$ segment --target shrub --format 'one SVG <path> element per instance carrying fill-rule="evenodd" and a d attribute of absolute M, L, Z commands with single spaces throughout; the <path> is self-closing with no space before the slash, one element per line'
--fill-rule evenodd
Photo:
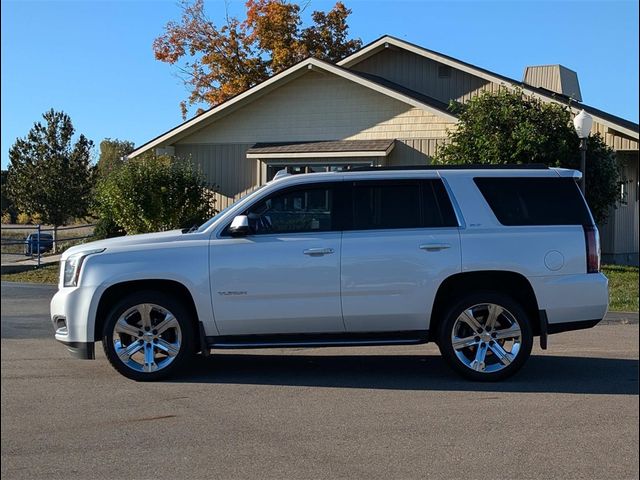
<path fill-rule="evenodd" d="M 126 233 L 122 228 L 118 226 L 112 218 L 105 215 L 97 220 L 94 228 L 93 235 L 94 239 L 100 239 L 111 238 L 125 235 Z"/>
<path fill-rule="evenodd" d="M 7 210 L 2 213 L 2 217 L 1 222 L 3 224 L 11 224 L 12 222 L 12 218 L 10 212 Z"/>
<path fill-rule="evenodd" d="M 190 163 L 166 157 L 149 156 L 129 161 L 99 180 L 96 190 L 96 210 L 101 220 L 99 233 L 108 236 L 119 233 L 119 229 L 127 234 L 143 233 L 187 227 L 204 222 L 215 213 L 213 192 L 208 187 L 202 175 L 193 168 Z"/>
<path fill-rule="evenodd" d="M 19 213 L 16 220 L 18 224 L 26 225 L 31 223 L 31 216 L 25 213 Z"/>
<path fill-rule="evenodd" d="M 503 89 L 497 92 L 486 92 L 463 104 L 452 103 L 450 108 L 459 115 L 459 124 L 448 133 L 449 143 L 441 146 L 435 160 L 440 163 L 465 164 L 514 164 L 540 163 L 553 167 L 579 169 L 580 163 L 579 140 L 572 124 L 572 113 L 567 106 L 551 102 L 543 102 L 517 91 Z M 607 146 L 600 135 L 596 134 L 589 138 L 585 179 L 587 199 L 592 212 L 597 221 L 605 220 L 610 206 L 614 205 L 618 194 L 618 167 L 613 150 Z"/>

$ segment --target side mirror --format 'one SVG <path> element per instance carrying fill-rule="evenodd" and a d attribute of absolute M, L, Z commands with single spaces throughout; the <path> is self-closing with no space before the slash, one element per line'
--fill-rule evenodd
<path fill-rule="evenodd" d="M 229 228 L 229 233 L 233 236 L 244 236 L 250 234 L 249 218 L 245 215 L 237 215 L 233 220 Z"/>

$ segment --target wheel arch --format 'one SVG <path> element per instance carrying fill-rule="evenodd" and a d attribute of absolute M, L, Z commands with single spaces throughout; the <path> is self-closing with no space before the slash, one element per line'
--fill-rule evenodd
<path fill-rule="evenodd" d="M 465 294 L 482 291 L 492 291 L 509 295 L 522 306 L 529 318 L 534 336 L 540 335 L 539 309 L 537 299 L 532 285 L 524 275 L 512 271 L 484 270 L 483 271 L 463 272 L 449 276 L 441 283 L 435 296 L 429 327 L 431 341 L 436 339 L 438 330 L 448 306 L 456 299 Z"/>
<path fill-rule="evenodd" d="M 136 292 L 146 290 L 158 291 L 175 297 L 183 303 L 190 313 L 190 320 L 192 324 L 196 345 L 198 345 L 200 332 L 198 314 L 192 294 L 185 285 L 175 280 L 157 279 L 148 279 L 144 280 L 136 280 L 119 282 L 108 287 L 102 294 L 99 300 L 96 312 L 94 334 L 94 341 L 101 341 L 104 325 L 109 311 L 116 301 L 121 297 Z"/>

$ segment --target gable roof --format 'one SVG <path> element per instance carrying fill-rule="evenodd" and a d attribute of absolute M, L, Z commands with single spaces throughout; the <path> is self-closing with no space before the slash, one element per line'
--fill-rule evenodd
<path fill-rule="evenodd" d="M 129 154 L 127 158 L 133 158 L 151 149 L 170 142 L 174 142 L 204 127 L 261 97 L 267 93 L 305 74 L 310 70 L 326 72 L 340 77 L 407 104 L 430 112 L 447 119 L 453 123 L 457 122 L 457 117 L 447 110 L 447 106 L 436 100 L 374 76 L 370 76 L 349 70 L 315 58 L 308 58 L 303 61 L 218 105 L 162 134 L 139 147 Z"/>
<path fill-rule="evenodd" d="M 499 84 L 505 84 L 521 88 L 524 92 L 543 99 L 559 102 L 569 106 L 576 113 L 583 109 L 590 114 L 600 123 L 635 139 L 639 139 L 639 125 L 623 118 L 613 115 L 591 106 L 578 102 L 571 98 L 539 87 L 535 87 L 522 82 L 437 52 L 422 47 L 389 35 L 385 35 L 363 47 L 359 50 L 340 61 L 336 64 L 344 68 L 349 68 L 387 48 L 393 46 L 465 72 L 491 82 Z"/>

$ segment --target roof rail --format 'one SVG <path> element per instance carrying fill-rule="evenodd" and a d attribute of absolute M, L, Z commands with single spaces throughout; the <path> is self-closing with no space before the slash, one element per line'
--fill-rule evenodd
<path fill-rule="evenodd" d="M 527 169 L 543 170 L 550 169 L 547 165 L 535 163 L 529 164 L 505 164 L 501 165 L 491 164 L 468 164 L 430 165 L 387 166 L 380 167 L 366 166 L 347 166 L 345 171 L 387 171 L 418 170 L 469 170 L 473 169 L 488 170 L 529 170 Z"/>

